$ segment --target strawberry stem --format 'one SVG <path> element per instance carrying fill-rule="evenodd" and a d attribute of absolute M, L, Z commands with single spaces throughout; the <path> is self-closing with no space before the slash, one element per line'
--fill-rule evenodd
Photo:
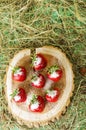
<path fill-rule="evenodd" d="M 14 73 L 21 68 L 17 66 L 18 67 L 14 67 L 12 70 L 13 74 Z"/>
<path fill-rule="evenodd" d="M 46 93 L 47 94 L 52 90 L 47 90 Z"/>
<path fill-rule="evenodd" d="M 51 89 L 49 90 L 46 91 L 47 94 L 53 91 L 53 89 Z"/>
<path fill-rule="evenodd" d="M 31 100 L 31 104 L 33 104 L 37 101 L 37 97 L 34 93 Z"/>
<path fill-rule="evenodd" d="M 31 57 L 32 62 L 33 64 L 35 60 L 36 62 L 37 55 L 35 52 Z"/>
<path fill-rule="evenodd" d="M 9 95 L 12 97 L 13 98 L 17 95 L 19 94 L 19 89 L 15 89 L 13 93 Z"/>
<path fill-rule="evenodd" d="M 54 72 L 58 70 L 60 68 L 56 65 L 52 65 L 54 66 L 50 66 L 48 69 L 48 73 L 52 74 Z"/>
<path fill-rule="evenodd" d="M 34 74 L 31 79 L 31 81 L 36 81 L 38 79 L 38 75 L 36 74 Z"/>

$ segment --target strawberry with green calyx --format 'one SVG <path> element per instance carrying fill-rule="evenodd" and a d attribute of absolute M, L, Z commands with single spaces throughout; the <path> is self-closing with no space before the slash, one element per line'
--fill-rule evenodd
<path fill-rule="evenodd" d="M 59 81 L 61 79 L 62 75 L 62 70 L 57 67 L 59 66 L 55 65 L 50 67 L 49 66 L 47 73 L 47 77 L 51 80 L 55 82 Z"/>
<path fill-rule="evenodd" d="M 26 79 L 26 69 L 24 67 L 20 66 L 18 67 L 14 67 L 12 70 L 12 78 L 13 80 L 22 82 L 23 81 Z"/>
<path fill-rule="evenodd" d="M 16 103 L 20 103 L 25 102 L 27 97 L 26 94 L 25 90 L 22 88 L 17 88 L 19 89 L 15 89 L 14 92 L 10 95 L 12 98 Z"/>
<path fill-rule="evenodd" d="M 47 101 L 50 102 L 56 102 L 58 100 L 60 93 L 59 89 L 57 88 L 55 88 L 51 90 L 47 90 L 46 92 L 46 96 L 45 96 Z"/>
<path fill-rule="evenodd" d="M 31 86 L 35 87 L 36 88 L 43 88 L 45 84 L 45 79 L 43 75 L 41 74 L 34 74 L 32 77 L 31 82 Z"/>
<path fill-rule="evenodd" d="M 30 111 L 35 112 L 42 112 L 44 109 L 45 105 L 43 97 L 42 97 L 39 95 L 33 95 L 30 101 L 29 108 Z"/>
<path fill-rule="evenodd" d="M 32 65 L 34 70 L 37 71 L 38 71 L 46 67 L 47 63 L 47 62 L 43 55 L 41 54 L 34 54 L 32 58 L 31 56 L 32 61 Z"/>

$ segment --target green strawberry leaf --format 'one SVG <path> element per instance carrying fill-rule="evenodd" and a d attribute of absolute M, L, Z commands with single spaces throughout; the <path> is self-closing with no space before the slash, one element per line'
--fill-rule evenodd
<path fill-rule="evenodd" d="M 48 69 L 48 73 L 52 74 L 54 72 L 58 70 L 60 68 L 56 65 L 52 66 L 51 65 Z"/>
<path fill-rule="evenodd" d="M 31 79 L 31 81 L 36 81 L 38 79 L 38 75 L 36 74 L 34 74 Z"/>
<path fill-rule="evenodd" d="M 37 102 L 37 95 L 33 94 L 31 101 L 31 104 L 35 104 L 33 103 Z"/>
<path fill-rule="evenodd" d="M 51 90 L 47 90 L 46 93 L 47 94 L 51 92 Z"/>
<path fill-rule="evenodd" d="M 17 66 L 18 67 L 14 67 L 12 70 L 13 73 L 17 73 L 15 72 L 21 68 Z"/>
<path fill-rule="evenodd" d="M 34 63 L 35 60 L 36 62 L 37 54 L 35 53 L 31 56 L 32 64 Z"/>
<path fill-rule="evenodd" d="M 9 95 L 12 97 L 13 98 L 17 95 L 19 94 L 19 89 L 15 89 L 13 93 Z"/>

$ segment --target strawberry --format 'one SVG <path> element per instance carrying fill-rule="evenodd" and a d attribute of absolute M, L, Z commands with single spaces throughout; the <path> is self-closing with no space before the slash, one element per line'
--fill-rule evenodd
<path fill-rule="evenodd" d="M 32 65 L 34 70 L 37 71 L 38 71 L 46 67 L 47 63 L 46 59 L 44 58 L 42 54 L 35 54 L 32 58 L 31 56 L 32 61 Z"/>
<path fill-rule="evenodd" d="M 56 102 L 57 101 L 60 94 L 60 92 L 58 88 L 56 88 L 52 90 L 47 90 L 46 99 L 47 101 L 52 102 Z"/>
<path fill-rule="evenodd" d="M 30 99 L 29 109 L 30 111 L 35 112 L 42 112 L 44 109 L 45 105 L 43 97 L 42 97 L 39 95 L 33 95 L 31 101 Z"/>
<path fill-rule="evenodd" d="M 45 79 L 43 75 L 41 74 L 34 74 L 32 77 L 31 81 L 31 85 L 34 87 L 39 88 L 43 88 L 45 84 Z"/>
<path fill-rule="evenodd" d="M 19 89 L 15 89 L 15 90 L 11 95 L 13 99 L 16 103 L 20 103 L 25 102 L 27 97 L 26 94 L 25 90 L 22 88 L 17 88 Z"/>
<path fill-rule="evenodd" d="M 48 67 L 47 76 L 47 77 L 53 81 L 56 82 L 60 80 L 62 76 L 62 70 L 57 67 L 59 66 L 55 65 L 53 67 L 52 65 L 49 69 Z"/>
<path fill-rule="evenodd" d="M 26 69 L 23 67 L 19 67 L 21 66 L 17 67 L 14 67 L 12 71 L 13 71 L 12 75 L 12 79 L 16 81 L 20 81 L 21 82 L 25 80 L 26 78 Z"/>

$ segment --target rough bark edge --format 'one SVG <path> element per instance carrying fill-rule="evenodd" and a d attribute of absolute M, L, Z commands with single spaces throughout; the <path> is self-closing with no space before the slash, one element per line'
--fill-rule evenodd
<path fill-rule="evenodd" d="M 73 76 L 72 74 L 73 78 L 73 81 L 71 89 L 72 87 L 72 89 L 68 99 L 65 104 L 62 111 L 58 113 L 58 115 L 50 117 L 52 118 L 48 120 L 44 120 L 44 123 L 43 121 L 41 122 L 42 121 L 38 122 L 32 122 L 32 123 L 28 121 L 24 121 L 18 117 L 14 115 L 14 114 L 11 110 L 8 104 L 8 110 L 10 113 L 11 115 L 12 113 L 13 118 L 15 118 L 20 125 L 25 125 L 29 127 L 29 128 L 43 126 L 48 125 L 51 121 L 54 122 L 56 118 L 58 121 L 64 112 L 65 113 L 67 108 L 70 103 L 70 98 L 72 97 L 74 88 L 74 75 L 72 72 Z M 63 53 L 64 56 L 69 64 L 70 64 L 71 69 L 72 71 L 72 65 L 67 57 L 65 53 L 62 52 L 62 50 L 58 48 L 56 48 L 52 46 L 43 46 L 48 48 L 52 49 L 50 48 L 54 49 L 58 50 L 57 49 L 62 53 Z M 18 53 L 25 51 L 26 49 L 22 50 Z M 8 101 L 7 96 L 6 94 L 6 99 L 8 103 Z M 15 54 L 13 58 L 18 54 L 19 53 Z M 9 67 L 7 67 L 6 72 L 7 72 Z M 5 83 L 6 81 L 6 75 L 5 77 Z M 5 89 L 5 95 L 6 93 L 6 87 Z M 11 60 L 9 64 L 10 66 L 10 64 L 12 60 Z"/>

